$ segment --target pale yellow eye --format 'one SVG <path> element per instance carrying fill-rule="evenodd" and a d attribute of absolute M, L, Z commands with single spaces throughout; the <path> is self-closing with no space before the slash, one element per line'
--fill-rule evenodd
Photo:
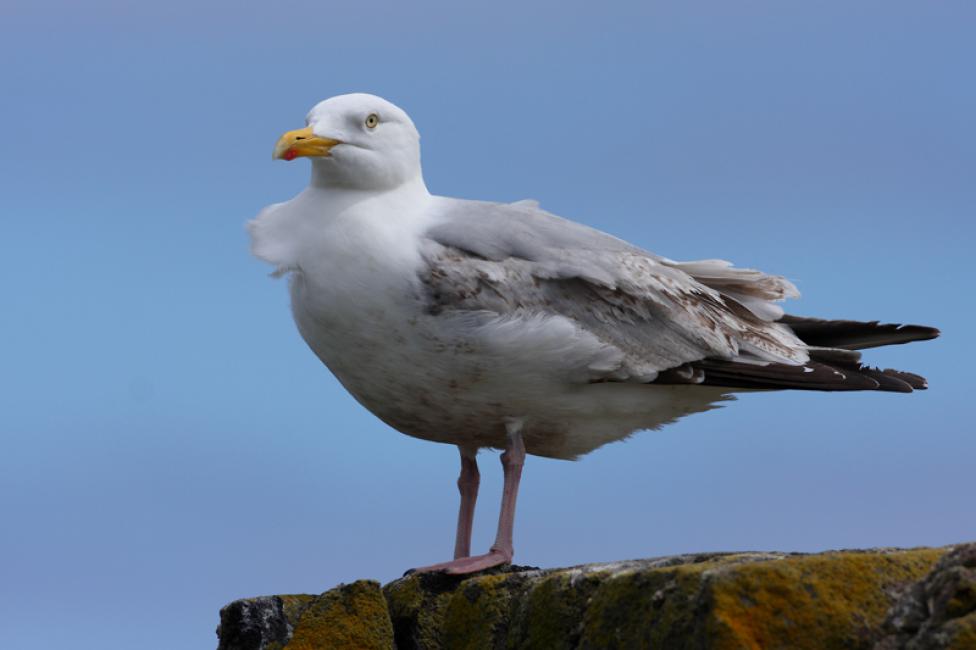
<path fill-rule="evenodd" d="M 366 117 L 365 122 L 366 127 L 372 129 L 376 127 L 379 123 L 379 117 L 376 113 L 372 113 Z"/>

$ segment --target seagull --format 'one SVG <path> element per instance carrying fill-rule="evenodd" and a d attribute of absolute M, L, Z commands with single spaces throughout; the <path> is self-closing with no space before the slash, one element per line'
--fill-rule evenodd
<path fill-rule="evenodd" d="M 534 200 L 503 204 L 430 195 L 422 175 L 418 131 L 404 110 L 377 96 L 357 93 L 324 99 L 307 114 L 306 127 L 284 133 L 274 146 L 273 159 L 310 159 L 311 183 L 293 199 L 266 207 L 248 225 L 254 255 L 275 267 L 272 276 L 288 276 L 293 318 L 306 343 L 358 402 L 394 429 L 420 439 L 456 445 L 460 453 L 460 501 L 453 560 L 417 569 L 463 575 L 512 562 L 515 507 L 526 454 L 572 460 L 612 441 L 710 409 L 744 391 L 797 389 L 828 391 L 875 390 L 907 393 L 928 387 L 925 379 L 913 373 L 862 366 L 860 349 L 935 338 L 940 332 L 932 327 L 810 318 L 785 314 L 778 301 L 800 295 L 790 280 L 714 259 L 681 262 L 662 257 L 603 232 L 546 212 Z M 503 489 L 496 539 L 486 554 L 471 556 L 470 539 L 479 485 L 478 450 L 502 449 Z"/>

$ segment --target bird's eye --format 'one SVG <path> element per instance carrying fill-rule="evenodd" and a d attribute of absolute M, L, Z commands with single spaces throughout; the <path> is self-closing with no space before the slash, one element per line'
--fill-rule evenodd
<path fill-rule="evenodd" d="M 372 129 L 376 127 L 379 123 L 379 117 L 376 113 L 372 113 L 367 116 L 365 120 L 365 124 L 368 128 Z"/>

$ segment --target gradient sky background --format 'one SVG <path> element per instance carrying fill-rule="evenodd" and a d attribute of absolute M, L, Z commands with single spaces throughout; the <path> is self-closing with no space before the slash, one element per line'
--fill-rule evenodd
<path fill-rule="evenodd" d="M 459 10 L 457 3 L 331 3 L 301 0 L 244 10 L 240 3 L 5 2 L 0 5 L 0 182 L 2 186 L 0 362 L 0 646 L 7 648 L 214 648 L 218 608 L 239 596 L 320 591 L 356 578 L 394 579 L 409 567 L 448 559 L 456 513 L 456 450 L 394 433 L 355 403 L 306 348 L 290 320 L 285 285 L 249 254 L 243 223 L 265 205 L 291 197 L 308 181 L 308 162 L 271 162 L 271 145 L 321 98 L 354 90 L 381 94 L 408 110 L 422 133 L 426 183 L 435 193 L 494 200 L 538 199 L 547 208 L 677 259 L 718 257 L 789 276 L 804 292 L 793 313 L 932 324 L 945 331 L 939 341 L 870 352 L 869 361 L 925 374 L 933 388 L 920 394 L 762 394 L 600 450 L 577 463 L 528 459 L 516 525 L 517 562 L 548 566 L 710 550 L 820 550 L 847 547 L 941 545 L 976 538 L 972 501 L 976 439 L 971 422 L 974 217 L 976 213 L 975 4 L 963 1 L 601 3 L 505 3 Z M 497 454 L 486 452 L 474 544 L 481 553 L 493 538 L 500 488 Z"/>

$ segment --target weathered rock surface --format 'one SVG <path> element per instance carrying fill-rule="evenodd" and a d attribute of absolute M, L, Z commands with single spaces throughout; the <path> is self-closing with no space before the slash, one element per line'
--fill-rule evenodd
<path fill-rule="evenodd" d="M 976 542 L 959 546 L 941 558 L 931 573 L 923 580 L 912 585 L 889 612 L 883 626 L 888 635 L 877 646 L 875 650 L 960 650 L 976 648 Z"/>
<path fill-rule="evenodd" d="M 385 650 L 394 647 L 393 631 L 386 601 L 378 583 L 374 581 L 361 580 L 354 583 L 337 587 L 318 596 L 306 595 L 291 595 L 254 598 L 235 601 L 222 608 L 217 633 L 220 640 L 218 650 L 303 650 L 332 649 Z"/>
<path fill-rule="evenodd" d="M 850 649 L 976 649 L 976 543 L 947 549 L 841 551 L 810 555 L 774 553 L 701 554 L 543 570 L 524 567 L 507 567 L 464 578 L 432 574 L 406 576 L 381 588 L 377 582 L 363 581 L 340 586 L 321 595 L 275 596 L 235 601 L 221 610 L 219 650 L 284 650 L 394 648 L 398 650 L 452 648 L 579 648 Z"/>

